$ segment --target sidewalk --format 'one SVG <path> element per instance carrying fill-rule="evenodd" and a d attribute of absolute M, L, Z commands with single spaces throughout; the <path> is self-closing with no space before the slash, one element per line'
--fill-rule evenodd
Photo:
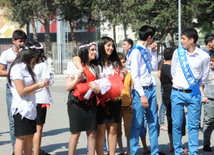
<path fill-rule="evenodd" d="M 70 136 L 68 116 L 67 113 L 67 99 L 68 93 L 65 89 L 65 79 L 64 75 L 55 75 L 55 82 L 52 87 L 50 87 L 52 96 L 54 103 L 47 112 L 47 117 L 42 136 L 42 140 L 41 149 L 53 155 L 68 155 L 68 144 Z M 1 106 L 0 113 L 0 155 L 12 155 L 12 150 L 10 142 L 9 128 L 9 124 L 7 114 L 6 100 L 5 93 L 5 82 L 6 78 L 1 77 L 0 80 L 0 108 Z M 165 155 L 172 155 L 174 154 L 169 152 L 169 141 L 167 131 L 162 131 L 161 129 L 160 133 L 159 140 L 160 151 L 161 150 L 167 154 Z M 82 131 L 77 147 L 76 155 L 82 154 L 86 154 L 86 150 L 87 142 L 86 133 Z M 203 151 L 203 134 L 199 134 L 199 155 L 210 155 L 214 154 L 214 136 L 212 133 L 211 145 L 213 152 L 207 153 Z M 160 83 L 157 77 L 157 70 L 152 72 L 156 80 L 157 94 L 157 99 L 160 106 L 161 101 L 160 90 Z M 183 137 L 182 141 L 184 147 L 188 147 L 188 133 Z M 139 149 L 138 154 L 142 154 L 143 150 L 141 141 L 139 144 Z M 123 144 L 126 152 L 126 139 L 123 134 Z M 150 147 L 148 133 L 146 138 L 149 149 Z M 120 152 L 117 146 L 117 154 Z M 165 120 L 165 125 L 167 122 Z M 203 117 L 200 119 L 203 120 Z M 202 112 L 203 114 L 203 109 Z"/>

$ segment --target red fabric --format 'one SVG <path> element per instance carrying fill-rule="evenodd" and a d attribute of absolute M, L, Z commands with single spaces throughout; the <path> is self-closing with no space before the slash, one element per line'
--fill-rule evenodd
<path fill-rule="evenodd" d="M 99 94 L 100 103 L 105 107 L 105 102 L 109 100 L 115 101 L 120 100 L 121 94 L 120 92 L 124 89 L 124 85 L 122 81 L 123 79 L 124 78 L 119 76 L 119 75 L 116 74 L 112 76 L 107 79 L 111 82 L 111 87 L 108 92 L 107 92 L 103 95 Z"/>
<path fill-rule="evenodd" d="M 50 105 L 51 104 L 42 104 L 43 105 L 40 107 L 45 108 L 49 109 Z"/>
<path fill-rule="evenodd" d="M 96 79 L 94 75 L 87 67 L 82 64 L 84 71 L 84 75 L 86 76 L 87 80 L 86 82 L 82 83 L 77 83 L 75 87 L 77 88 L 74 90 L 74 94 L 73 95 L 79 98 L 77 99 L 81 101 L 83 100 L 87 100 L 84 98 L 83 99 L 84 96 L 90 88 L 89 86 L 89 82 L 91 82 L 95 80 Z M 94 94 L 93 92 L 90 98 L 91 98 L 95 95 Z"/>

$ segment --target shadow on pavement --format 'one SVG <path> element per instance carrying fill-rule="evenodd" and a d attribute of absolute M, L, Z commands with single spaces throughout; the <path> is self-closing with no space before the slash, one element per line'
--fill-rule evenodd
<path fill-rule="evenodd" d="M 69 132 L 69 128 L 62 128 L 60 129 L 56 129 L 43 132 L 42 134 L 43 138 L 45 136 L 50 136 L 60 134 L 64 132 Z"/>
<path fill-rule="evenodd" d="M 0 146 L 3 145 L 5 145 L 11 143 L 11 141 L 0 141 Z"/>

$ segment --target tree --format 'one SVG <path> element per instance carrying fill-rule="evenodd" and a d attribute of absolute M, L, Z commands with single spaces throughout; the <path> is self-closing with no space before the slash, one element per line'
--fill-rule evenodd
<path fill-rule="evenodd" d="M 176 0 L 155 0 L 154 3 L 147 3 L 148 6 L 150 6 L 150 9 L 142 9 L 141 8 L 142 12 L 137 14 L 140 15 L 137 17 L 138 21 L 137 24 L 133 24 L 132 26 L 134 30 L 138 30 L 140 25 L 141 26 L 145 24 L 148 24 L 153 26 L 157 28 L 158 36 L 158 37 L 165 46 L 167 45 L 164 42 L 166 36 L 167 36 L 171 47 L 172 46 L 174 45 L 174 41 L 173 34 L 178 32 L 178 1 Z M 182 23 L 181 27 L 183 29 L 187 27 L 193 27 L 194 10 L 195 8 L 196 3 L 192 3 L 195 1 L 191 0 L 187 1 L 183 0 L 181 2 L 181 12 L 182 16 L 181 17 Z"/>
<path fill-rule="evenodd" d="M 6 15 L 7 18 L 12 21 L 16 22 L 21 26 L 19 27 L 24 27 L 25 25 L 29 25 L 30 21 L 32 23 L 33 35 L 33 37 L 34 41 L 38 41 L 37 39 L 37 35 L 35 26 L 34 21 L 34 10 L 37 4 L 33 1 L 26 0 L 20 1 L 15 0 L 11 0 L 10 6 L 11 4 L 11 6 L 9 10 L 7 10 Z"/>
<path fill-rule="evenodd" d="M 194 11 L 196 15 L 196 20 L 194 20 L 194 26 L 200 29 L 200 32 L 205 35 L 212 34 L 213 34 L 214 24 L 213 26 L 214 18 L 214 5 L 213 0 L 197 0 L 193 3 L 195 3 L 195 9 Z"/>
<path fill-rule="evenodd" d="M 74 46 L 73 53 L 72 51 L 73 56 L 77 55 L 77 44 L 76 39 L 74 35 L 74 28 L 81 28 L 83 27 L 88 28 L 86 27 L 93 23 L 92 10 L 92 5 L 94 1 L 92 0 L 86 0 L 88 1 L 82 0 L 61 0 L 60 3 L 60 13 L 62 20 L 67 20 L 65 21 L 69 22 L 71 34 L 71 36 Z M 87 17 L 88 18 L 87 21 L 83 20 L 83 17 Z"/>
<path fill-rule="evenodd" d="M 55 72 L 54 71 L 52 64 L 53 64 L 51 48 L 51 40 L 50 36 L 49 23 L 51 18 L 54 18 L 54 15 L 56 15 L 56 11 L 59 6 L 59 0 L 11 0 L 10 2 L 12 8 L 10 12 L 9 11 L 7 17 L 12 21 L 14 21 L 20 24 L 21 27 L 30 23 L 31 21 L 33 25 L 35 19 L 42 23 L 44 25 L 45 29 L 45 41 L 48 65 L 51 72 Z M 35 27 L 33 27 L 34 33 L 34 38 L 36 41 L 36 31 Z"/>

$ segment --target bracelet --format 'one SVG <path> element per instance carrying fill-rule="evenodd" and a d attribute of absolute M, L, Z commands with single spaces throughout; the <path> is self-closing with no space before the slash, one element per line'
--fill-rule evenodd
<path fill-rule="evenodd" d="M 202 98 L 207 98 L 205 96 L 201 95 Z"/>

